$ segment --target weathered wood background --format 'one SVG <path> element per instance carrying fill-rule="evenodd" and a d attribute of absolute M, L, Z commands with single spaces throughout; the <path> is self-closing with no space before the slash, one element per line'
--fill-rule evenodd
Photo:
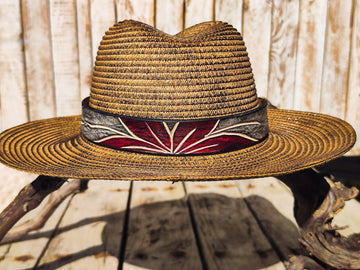
<path fill-rule="evenodd" d="M 148 23 L 168 33 L 173 34 L 197 23 L 210 20 L 221 20 L 229 22 L 242 32 L 250 55 L 259 96 L 268 97 L 272 103 L 282 108 L 312 111 L 326 113 L 345 119 L 352 124 L 360 135 L 360 0 L 305 0 L 299 1 L 285 0 L 58 0 L 1 0 L 0 5 L 0 126 L 2 130 L 27 121 L 56 116 L 79 114 L 81 99 L 89 95 L 92 68 L 98 45 L 104 32 L 117 21 L 130 18 Z M 351 154 L 360 154 L 359 141 Z"/>
<path fill-rule="evenodd" d="M 313 111 L 327 113 L 347 120 L 360 132 L 360 0 L 113 0 L 0 0 L 0 130 L 32 120 L 80 113 L 81 100 L 89 94 L 92 68 L 98 45 L 104 32 L 117 21 L 130 18 L 148 23 L 170 34 L 174 34 L 189 26 L 207 20 L 224 20 L 235 26 L 243 34 L 251 60 L 259 95 L 269 98 L 272 103 L 281 108 Z M 220 225 L 206 219 L 212 208 L 206 202 L 215 200 L 206 193 L 226 195 L 229 199 L 219 198 L 219 202 L 227 202 L 233 206 L 222 209 L 245 209 L 241 198 L 246 197 L 246 203 L 256 210 L 259 200 L 250 201 L 254 195 L 265 196 L 286 218 L 292 218 L 292 195 L 271 178 L 266 181 L 240 181 L 236 183 L 188 183 L 184 184 L 128 182 L 110 182 L 93 181 L 88 192 L 78 195 L 61 206 L 44 229 L 32 236 L 26 241 L 0 247 L 3 265 L 10 263 L 14 269 L 32 268 L 36 265 L 53 266 L 71 261 L 75 264 L 92 265 L 94 269 L 116 269 L 118 261 L 115 255 L 120 254 L 120 240 L 122 227 L 118 225 L 124 217 L 129 190 L 133 190 L 130 207 L 129 236 L 126 250 L 122 252 L 124 269 L 138 269 L 134 265 L 141 266 L 142 254 L 133 252 L 147 248 L 147 238 L 142 227 L 150 216 L 146 205 L 151 203 L 170 202 L 155 209 L 155 217 L 167 212 L 172 223 L 165 233 L 181 230 L 175 235 L 193 245 L 192 231 L 187 229 L 187 217 L 179 219 L 178 214 L 187 215 L 187 205 L 192 209 L 200 244 L 205 247 L 202 256 L 203 260 L 212 265 L 227 265 L 234 270 L 231 259 L 239 256 L 235 254 L 228 260 L 212 255 L 212 249 L 234 244 L 233 250 L 240 250 L 231 240 L 233 235 L 227 235 Z M 34 175 L 14 171 L 0 165 L 0 209 L 10 201 L 22 185 L 34 179 Z M 245 269 L 284 269 L 283 262 L 273 254 L 265 261 L 251 255 L 253 251 L 249 249 L 248 263 L 252 257 L 252 265 Z M 186 261 L 190 267 L 181 265 L 181 269 L 194 269 L 201 263 L 195 251 L 192 259 Z M 153 245 L 160 255 L 174 244 L 162 241 L 163 247 Z M 351 210 L 345 220 L 353 226 L 359 223 Z M 286 224 L 273 218 L 278 215 L 273 215 L 271 222 L 264 220 L 264 224 Z M 350 154 L 360 155 L 360 141 Z M 71 230 L 73 224 L 80 224 L 83 231 Z M 277 248 L 284 258 L 288 252 L 281 249 L 283 242 Z M 215 246 L 206 242 L 211 238 L 215 239 Z M 156 269 L 155 260 L 152 268 L 149 263 L 143 267 Z M 282 237 L 276 236 L 274 242 L 282 242 Z M 240 217 L 236 217 L 234 223 L 241 224 Z M 141 228 L 140 232 L 131 232 L 132 228 Z M 268 227 L 269 235 L 276 235 Z M 105 231 L 111 226 L 111 235 Z M 114 252 L 115 256 L 108 256 L 110 251 Z M 291 239 L 297 239 L 296 232 Z M 101 199 L 102 203 L 92 203 Z M 247 237 L 252 240 L 260 237 Z M 187 198 L 186 203 L 180 198 Z"/>
<path fill-rule="evenodd" d="M 203 21 L 214 20 L 221 20 L 229 22 L 243 34 L 250 55 L 258 92 L 260 96 L 268 97 L 272 103 L 281 108 L 303 110 L 328 113 L 346 120 L 354 126 L 360 136 L 360 0 L 187 0 L 0 0 L 0 131 L 28 121 L 57 116 L 71 115 L 80 113 L 82 99 L 89 95 L 92 69 L 98 45 L 105 31 L 117 21 L 130 18 L 148 23 L 170 34 L 174 34 L 187 27 Z M 30 180 L 21 180 L 17 178 L 7 169 L 0 165 L 3 180 L 0 186 L 0 192 L 11 195 Z M 350 154 L 360 155 L 360 139 Z M 8 196 L 0 196 L 0 207 L 9 201 Z M 23 175 L 22 179 L 30 179 L 32 177 Z"/>

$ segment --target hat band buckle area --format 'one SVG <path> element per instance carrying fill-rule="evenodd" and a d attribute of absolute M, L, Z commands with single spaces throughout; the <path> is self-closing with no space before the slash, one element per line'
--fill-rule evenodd
<path fill-rule="evenodd" d="M 152 154 L 173 155 L 190 155 L 220 153 L 233 151 L 248 147 L 258 143 L 267 138 L 269 131 L 267 119 L 267 100 L 260 99 L 260 106 L 255 109 L 237 115 L 219 118 L 192 120 L 162 120 L 146 119 L 127 117 L 108 113 L 97 110 L 88 106 L 89 98 L 85 98 L 82 104 L 82 111 L 81 132 L 84 137 L 90 141 L 102 146 L 127 151 Z"/>

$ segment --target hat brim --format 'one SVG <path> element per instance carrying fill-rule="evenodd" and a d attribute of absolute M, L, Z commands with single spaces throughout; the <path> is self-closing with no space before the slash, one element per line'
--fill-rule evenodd
<path fill-rule="evenodd" d="M 165 156 L 127 152 L 103 147 L 90 142 L 80 134 L 80 116 L 74 116 L 55 118 L 30 122 L 7 130 L 0 135 L 0 161 L 11 167 L 33 173 L 45 175 L 72 178 L 133 180 L 215 180 L 236 179 L 267 176 L 288 173 L 308 168 L 325 162 L 342 155 L 352 147 L 356 139 L 355 131 L 349 124 L 342 120 L 326 115 L 296 111 L 268 109 L 268 117 L 270 132 L 268 138 L 256 145 L 236 151 L 226 153 L 197 156 Z"/>

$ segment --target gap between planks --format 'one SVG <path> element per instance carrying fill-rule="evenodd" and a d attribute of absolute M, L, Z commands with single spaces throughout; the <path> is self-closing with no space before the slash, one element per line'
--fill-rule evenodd
<path fill-rule="evenodd" d="M 38 269 L 46 269 L 51 266 L 60 269 L 74 268 L 79 269 L 92 265 L 94 269 L 236 269 L 285 269 L 283 262 L 299 248 L 297 227 L 293 215 L 293 198 L 291 192 L 280 182 L 273 178 L 234 181 L 173 183 L 169 182 L 134 182 L 131 197 L 128 195 L 131 182 L 111 181 L 92 181 L 89 186 L 89 190 L 74 197 L 66 212 L 62 206 L 43 230 L 31 234 L 28 240 L 14 243 L 10 246 L 1 246 L 1 251 L 7 257 L 0 262 L 0 267 L 9 269 L 32 269 L 35 261 L 39 261 Z M 349 221 L 349 215 L 360 209 L 358 201 L 352 201 L 339 220 Z M 48 227 L 57 229 L 54 237 L 48 242 L 49 235 L 53 230 Z M 124 259 L 118 259 L 122 251 Z M 126 212 L 128 207 L 130 212 L 128 218 Z M 123 231 L 124 223 L 129 225 Z M 40 255 L 45 246 L 48 248 Z M 122 240 L 127 235 L 126 242 Z M 58 229 L 54 224 L 59 223 Z"/>
<path fill-rule="evenodd" d="M 285 266 L 264 234 L 256 220 L 247 206 L 238 186 L 238 182 L 242 182 L 247 180 L 239 181 L 203 182 L 189 182 L 185 183 L 190 207 L 194 217 L 195 232 L 197 231 L 200 247 L 204 255 L 205 269 L 285 269 Z M 262 202 L 263 205 L 269 204 L 269 202 Z"/>

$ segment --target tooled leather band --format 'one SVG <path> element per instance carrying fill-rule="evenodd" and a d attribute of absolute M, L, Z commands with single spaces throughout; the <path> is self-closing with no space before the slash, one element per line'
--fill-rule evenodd
<path fill-rule="evenodd" d="M 228 152 L 248 147 L 260 142 L 267 137 L 269 132 L 267 118 L 267 103 L 265 99 L 260 99 L 260 106 L 253 110 L 237 115 L 227 117 L 211 119 L 191 120 L 164 120 L 142 119 L 131 118 L 99 111 L 88 106 L 89 98 L 85 98 L 82 104 L 82 113 L 81 132 L 85 138 L 99 145 L 116 149 L 145 153 L 172 155 L 204 154 Z"/>

